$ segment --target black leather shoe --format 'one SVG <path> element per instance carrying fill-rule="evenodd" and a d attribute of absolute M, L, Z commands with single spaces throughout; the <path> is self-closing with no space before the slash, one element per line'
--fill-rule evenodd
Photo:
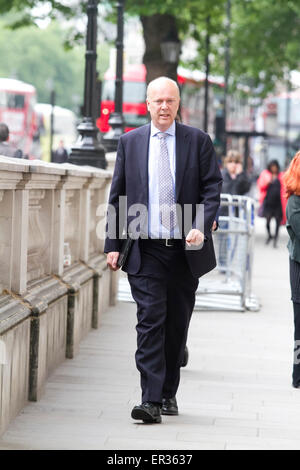
<path fill-rule="evenodd" d="M 161 414 L 166 415 L 174 415 L 172 416 L 178 415 L 178 408 L 177 404 L 176 397 L 172 397 L 174 398 L 163 398 L 162 401 L 162 407 Z"/>
<path fill-rule="evenodd" d="M 134 407 L 131 414 L 131 417 L 136 420 L 141 420 L 145 423 L 161 423 L 161 413 L 160 406 L 159 404 L 155 404 L 151 402 L 145 402 L 140 405 Z"/>

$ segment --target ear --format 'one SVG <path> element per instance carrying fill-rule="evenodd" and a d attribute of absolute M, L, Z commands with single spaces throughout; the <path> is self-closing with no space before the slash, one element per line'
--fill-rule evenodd
<path fill-rule="evenodd" d="M 150 111 L 149 107 L 150 105 L 149 101 L 150 100 L 146 99 L 147 110 Z"/>

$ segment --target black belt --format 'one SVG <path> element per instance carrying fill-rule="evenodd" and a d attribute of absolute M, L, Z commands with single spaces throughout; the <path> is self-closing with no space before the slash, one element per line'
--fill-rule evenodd
<path fill-rule="evenodd" d="M 149 238 L 148 240 L 155 243 L 156 244 L 162 245 L 168 247 L 173 247 L 178 246 L 182 247 L 182 239 L 164 239 L 160 238 L 160 239 Z M 146 240 L 148 239 L 144 240 L 142 241 L 148 241 Z"/>

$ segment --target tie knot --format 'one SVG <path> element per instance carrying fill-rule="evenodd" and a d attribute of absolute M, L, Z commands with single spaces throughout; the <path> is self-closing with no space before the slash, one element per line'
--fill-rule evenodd
<path fill-rule="evenodd" d="M 161 139 L 165 139 L 166 138 L 168 134 L 163 132 L 159 132 L 157 135 L 158 138 Z"/>

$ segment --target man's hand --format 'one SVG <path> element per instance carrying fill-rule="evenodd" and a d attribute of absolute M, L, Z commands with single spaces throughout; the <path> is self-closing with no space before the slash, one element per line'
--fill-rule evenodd
<path fill-rule="evenodd" d="M 117 263 L 119 256 L 120 253 L 118 252 L 109 252 L 107 255 L 107 264 L 111 270 L 116 271 L 119 269 L 120 269 L 117 265 Z"/>
<path fill-rule="evenodd" d="M 186 238 L 186 242 L 188 246 L 192 246 L 193 245 L 198 246 L 203 243 L 204 239 L 204 235 L 200 230 L 196 229 L 191 229 Z"/>
<path fill-rule="evenodd" d="M 216 223 L 216 219 L 213 223 L 212 230 L 213 231 L 217 230 L 218 226 L 217 221 Z"/>

